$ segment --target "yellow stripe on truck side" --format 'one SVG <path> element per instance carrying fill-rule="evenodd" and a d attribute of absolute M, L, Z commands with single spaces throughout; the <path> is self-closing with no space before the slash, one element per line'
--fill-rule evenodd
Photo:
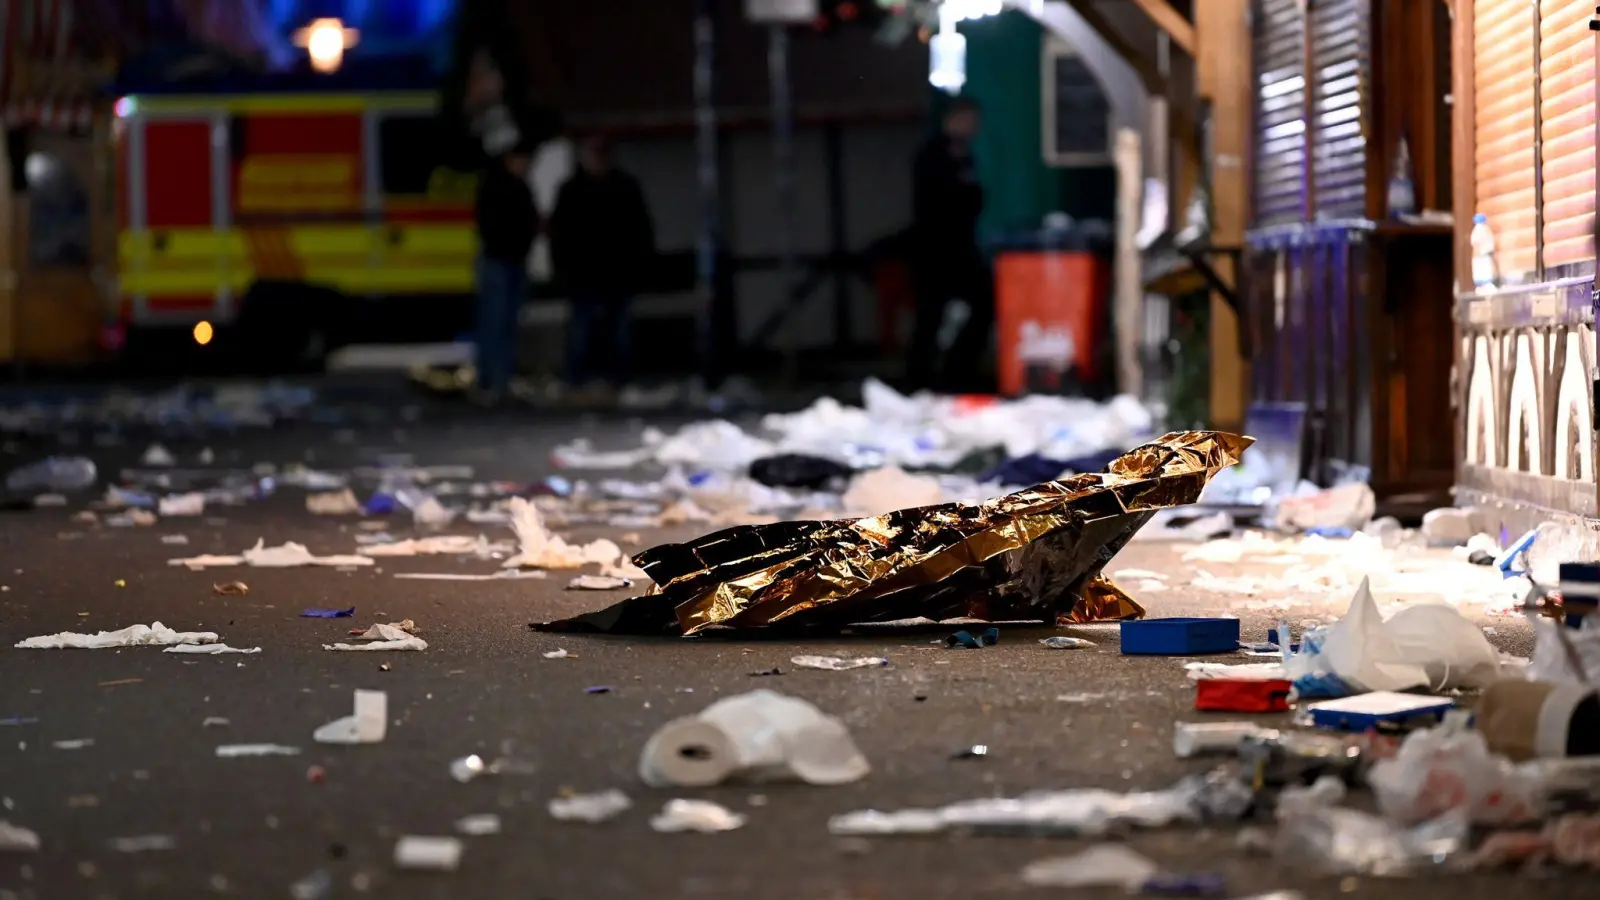
<path fill-rule="evenodd" d="M 215 292 L 225 287 L 240 295 L 259 278 L 289 278 L 355 295 L 388 294 L 464 293 L 472 291 L 477 243 L 472 227 L 466 223 L 393 226 L 341 225 L 298 226 L 286 229 L 176 229 L 122 233 L 119 237 L 119 282 L 122 295 L 189 294 Z"/>

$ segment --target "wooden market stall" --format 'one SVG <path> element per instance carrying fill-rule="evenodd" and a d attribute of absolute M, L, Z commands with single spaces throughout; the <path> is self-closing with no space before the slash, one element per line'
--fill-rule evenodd
<path fill-rule="evenodd" d="M 0 180 L 0 362 L 74 364 L 95 357 L 114 279 L 113 217 L 108 112 L 94 98 L 115 72 L 108 45 L 80 23 L 105 23 L 66 0 L 20 0 L 0 6 L 5 17 L 0 58 L 0 114 L 7 137 L 0 152 L 6 177 Z"/>
<path fill-rule="evenodd" d="M 1452 209 L 1449 10 L 1440 0 L 1254 0 L 1252 47 L 1256 86 L 1252 164 L 1253 208 L 1246 246 L 1252 401 L 1305 404 L 1308 417 L 1310 476 L 1325 481 L 1346 465 L 1369 468 L 1379 496 L 1410 492 L 1443 494 L 1454 477 L 1450 406 L 1452 230 L 1442 215 Z M 1403 141 L 1408 148 L 1415 207 L 1435 216 L 1391 216 L 1388 188 Z"/>
<path fill-rule="evenodd" d="M 1595 262 L 1595 90 L 1597 34 L 1589 27 L 1595 4 L 1575 0 L 1452 0 L 1454 27 L 1456 208 L 1484 214 L 1495 239 L 1498 280 L 1493 285 L 1474 285 L 1470 215 L 1456 216 L 1457 388 L 1458 502 L 1481 506 L 1488 516 L 1514 528 L 1553 513 L 1598 516 L 1594 424 L 1596 353 L 1594 306 Z"/>

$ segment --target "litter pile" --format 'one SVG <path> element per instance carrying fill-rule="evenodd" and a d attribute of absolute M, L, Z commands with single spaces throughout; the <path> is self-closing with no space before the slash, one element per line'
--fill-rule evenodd
<path fill-rule="evenodd" d="M 660 546 L 637 555 L 634 560 L 654 582 L 651 592 L 591 615 L 541 626 L 549 630 L 693 634 L 711 627 L 837 628 L 851 623 L 960 616 L 1004 620 L 1088 622 L 1138 617 L 1144 610 L 1100 573 L 1100 567 L 1158 510 L 1195 501 L 1212 474 L 1237 462 L 1250 439 L 1216 432 L 1175 433 L 1115 458 L 1105 472 L 1053 481 L 982 503 L 919 507 L 859 520 L 749 526 L 718 532 L 689 544 Z"/>

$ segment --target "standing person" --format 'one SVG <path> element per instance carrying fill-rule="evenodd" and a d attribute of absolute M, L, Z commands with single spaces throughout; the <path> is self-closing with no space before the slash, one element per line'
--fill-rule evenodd
<path fill-rule="evenodd" d="M 473 400 L 487 406 L 501 402 L 515 369 L 518 318 L 527 283 L 527 259 L 538 230 L 538 219 L 533 194 L 527 179 L 532 154 L 520 144 L 493 161 L 480 179 L 476 199 L 476 223 L 481 251 L 477 263 L 476 382 Z"/>
<path fill-rule="evenodd" d="M 591 352 L 596 331 L 603 326 L 608 354 L 604 373 L 614 388 L 625 385 L 631 374 L 630 306 L 633 296 L 647 285 L 655 251 L 653 225 L 642 189 L 634 177 L 614 165 L 610 141 L 601 135 L 592 135 L 583 142 L 577 171 L 560 188 L 550 223 L 551 264 L 556 281 L 566 288 L 571 302 L 567 341 L 567 376 L 570 387 L 582 388 L 593 374 Z"/>
<path fill-rule="evenodd" d="M 970 147 L 980 125 L 980 109 L 972 98 L 956 97 L 944 112 L 941 130 L 919 149 L 914 165 L 911 264 L 916 307 L 906 375 L 915 388 L 949 387 L 951 378 L 974 377 L 986 357 L 994 314 L 992 276 L 978 244 L 976 226 L 985 201 Z M 938 338 L 947 307 L 952 299 L 965 301 L 970 314 L 949 349 L 948 365 L 940 366 Z"/>

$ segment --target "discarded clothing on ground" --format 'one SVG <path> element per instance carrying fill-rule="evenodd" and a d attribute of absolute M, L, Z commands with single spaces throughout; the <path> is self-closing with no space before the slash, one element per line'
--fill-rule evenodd
<path fill-rule="evenodd" d="M 686 544 L 662 545 L 633 558 L 655 583 L 646 594 L 574 619 L 537 625 L 540 630 L 690 635 L 712 627 L 834 629 L 857 623 L 921 617 L 1083 622 L 1138 618 L 1145 611 L 1099 571 L 1157 510 L 1194 502 L 1215 472 L 1237 463 L 1253 439 L 1220 432 L 1174 433 L 1120 455 L 1102 472 L 1053 481 L 982 503 L 924 506 L 856 520 L 783 523 L 727 529 Z"/>

